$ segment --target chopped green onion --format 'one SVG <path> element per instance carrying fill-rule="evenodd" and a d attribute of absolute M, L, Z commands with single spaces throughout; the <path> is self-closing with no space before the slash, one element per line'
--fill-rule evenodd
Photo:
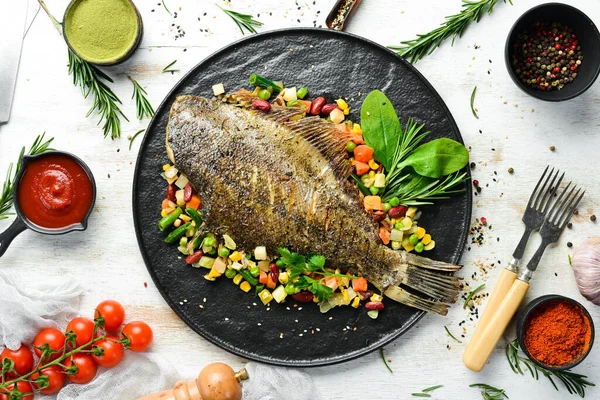
<path fill-rule="evenodd" d="M 371 186 L 369 189 L 371 194 L 373 195 L 377 195 L 379 192 L 379 188 L 375 187 L 376 186 Z"/>
<path fill-rule="evenodd" d="M 252 286 L 256 286 L 258 284 L 258 280 L 254 277 L 248 269 L 241 269 L 239 272 L 245 280 L 249 282 Z"/>
<path fill-rule="evenodd" d="M 351 177 L 357 184 L 357 185 L 359 189 L 363 194 L 364 195 L 370 195 L 371 193 L 370 191 L 365 185 L 360 178 L 353 174 L 352 173 Z"/>
<path fill-rule="evenodd" d="M 308 89 L 304 87 L 301 87 L 297 92 L 297 97 L 300 99 L 304 99 L 308 93 Z"/>
<path fill-rule="evenodd" d="M 170 244 L 175 243 L 181 238 L 190 227 L 192 222 L 188 222 L 173 231 L 165 238 L 165 242 Z"/>
<path fill-rule="evenodd" d="M 160 231 L 163 231 L 169 227 L 173 225 L 173 224 L 178 218 L 181 214 L 182 213 L 182 209 L 178 207 L 173 211 L 169 214 L 162 218 L 158 223 Z"/>
<path fill-rule="evenodd" d="M 262 88 L 267 89 L 270 87 L 274 90 L 272 91 L 280 92 L 283 88 L 277 85 L 273 82 L 266 78 L 256 74 L 252 74 L 249 79 L 249 81 L 250 85 L 257 86 Z"/>
<path fill-rule="evenodd" d="M 265 100 L 269 100 L 270 96 L 271 98 L 271 93 L 270 91 L 266 89 L 261 89 L 258 95 L 258 96 L 260 99 Z"/>
<path fill-rule="evenodd" d="M 293 101 L 288 101 L 286 104 L 287 107 L 294 107 L 298 105 L 299 103 L 299 101 L 297 100 L 291 100 Z"/>
<path fill-rule="evenodd" d="M 257 294 L 261 292 L 264 288 L 264 284 L 259 284 L 261 285 L 257 285 L 255 289 L 255 293 Z"/>
<path fill-rule="evenodd" d="M 250 268 L 250 273 L 255 277 L 259 276 L 260 272 L 260 271 L 259 267 L 255 266 L 255 267 Z"/>

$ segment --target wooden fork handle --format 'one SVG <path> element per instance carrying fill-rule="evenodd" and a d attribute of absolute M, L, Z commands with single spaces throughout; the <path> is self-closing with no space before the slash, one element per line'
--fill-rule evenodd
<path fill-rule="evenodd" d="M 498 306 L 496 312 L 490 315 L 486 325 L 480 323 L 481 328 L 481 332 L 479 336 L 471 340 L 467 349 L 463 357 L 463 361 L 466 366 L 473 371 L 480 372 L 484 367 L 511 320 L 529 289 L 529 283 L 516 279 L 513 283 L 503 299 Z"/>
<path fill-rule="evenodd" d="M 479 342 L 482 331 L 488 323 L 490 319 L 496 312 L 517 277 L 517 274 L 507 269 L 503 269 L 491 295 L 488 300 L 487 304 L 467 347 L 463 356 L 463 362 L 467 365 L 467 360 L 471 360 L 473 355 L 473 343 Z"/>

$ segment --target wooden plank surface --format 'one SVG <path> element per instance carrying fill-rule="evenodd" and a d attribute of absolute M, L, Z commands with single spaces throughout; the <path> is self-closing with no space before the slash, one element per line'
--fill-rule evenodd
<path fill-rule="evenodd" d="M 168 358 L 185 377 L 193 377 L 205 363 L 221 360 L 239 368 L 245 361 L 217 348 L 191 331 L 168 307 L 152 283 L 138 250 L 131 215 L 131 184 L 140 137 L 129 152 L 127 136 L 146 127 L 148 121 L 135 121 L 129 74 L 147 89 L 150 100 L 156 107 L 179 78 L 203 58 L 242 36 L 233 23 L 210 1 L 165 0 L 174 16 L 170 16 L 158 1 L 136 1 L 144 19 L 145 33 L 140 50 L 125 64 L 105 69 L 115 80 L 114 88 L 132 122 L 123 124 L 120 140 L 103 139 L 96 117 L 84 118 L 92 102 L 83 99 L 67 73 L 67 54 L 65 44 L 43 12 L 36 17 L 25 39 L 10 124 L 0 126 L 0 177 L 24 144 L 28 146 L 41 131 L 55 137 L 55 146 L 81 156 L 96 174 L 99 195 L 87 232 L 59 237 L 43 236 L 27 231 L 17 238 L 0 262 L 0 266 L 37 281 L 49 276 L 74 275 L 86 288 L 81 310 L 84 315 L 103 299 L 112 298 L 122 301 L 131 317 L 148 321 L 154 328 L 156 341 L 152 349 Z M 479 265 L 507 263 L 522 232 L 521 213 L 537 178 L 548 163 L 566 170 L 569 178 L 585 186 L 588 191 L 572 229 L 567 231 L 558 243 L 547 250 L 526 299 L 549 293 L 560 293 L 584 302 L 598 323 L 600 310 L 579 295 L 567 258 L 567 242 L 579 243 L 589 236 L 598 235 L 598 225 L 588 219 L 593 212 L 600 213 L 598 168 L 600 87 L 597 83 L 586 94 L 563 104 L 545 103 L 527 96 L 514 86 L 504 66 L 503 52 L 506 36 L 516 17 L 542 0 L 516 0 L 513 6 L 499 2 L 491 16 L 484 16 L 479 24 L 471 26 L 452 48 L 448 42 L 416 66 L 439 92 L 453 114 L 476 164 L 473 174 L 484 190 L 474 200 L 473 218 L 487 217 L 488 225 L 482 245 L 467 245 L 460 274 L 473 286 L 485 281 L 491 286 L 501 270 L 493 268 L 481 278 Z M 534 394 L 546 399 L 564 399 L 567 391 L 556 392 L 544 378 L 538 383 L 528 376 L 517 376 L 510 370 L 500 346 L 482 373 L 471 373 L 460 361 L 465 344 L 456 343 L 445 334 L 444 324 L 460 338 L 459 322 L 466 320 L 465 342 L 475 327 L 466 310 L 456 305 L 447 317 L 426 316 L 412 330 L 385 348 L 393 374 L 386 369 L 377 352 L 334 367 L 309 369 L 324 399 L 371 398 L 381 399 L 410 398 L 410 394 L 432 385 L 444 384 L 433 396 L 439 399 L 479 399 L 478 390 L 467 388 L 470 383 L 482 382 L 506 389 L 511 399 L 525 399 Z M 365 0 L 346 29 L 383 45 L 393 45 L 436 27 L 446 15 L 459 11 L 461 1 Z M 289 27 L 321 25 L 335 0 L 298 1 L 286 0 L 238 0 L 216 3 L 258 16 L 266 30 Z M 600 354 L 597 347 L 576 371 L 589 376 L 592 382 L 600 383 Z M 592 1 L 577 3 L 592 19 L 600 23 L 600 8 Z M 48 0 L 47 4 L 57 17 L 63 13 L 67 0 Z M 478 87 L 475 102 L 480 118 L 474 119 L 468 103 L 474 85 Z M 160 70 L 176 58 L 179 74 L 163 74 Z M 533 237 L 525 258 L 532 254 L 540 238 Z M 590 388 L 589 398 L 600 398 L 600 389 Z M 0 230 L 5 229 L 10 221 L 0 221 Z M 34 1 L 30 1 L 32 14 L 38 8 Z M 178 26 L 186 35 L 178 38 Z M 513 336 L 514 329 L 510 328 L 506 336 Z"/>

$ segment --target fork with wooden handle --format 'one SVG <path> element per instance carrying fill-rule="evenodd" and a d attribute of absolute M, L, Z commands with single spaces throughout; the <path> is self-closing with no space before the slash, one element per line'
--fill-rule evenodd
<path fill-rule="evenodd" d="M 526 294 L 529 287 L 529 282 L 533 273 L 536 269 L 546 248 L 549 244 L 557 242 L 560 236 L 585 192 L 580 188 L 575 192 L 575 185 L 569 192 L 570 182 L 558 198 L 550 210 L 540 230 L 542 242 L 536 252 L 527 265 L 526 268 L 512 284 L 507 293 L 498 306 L 497 310 L 491 314 L 485 325 L 481 324 L 481 334 L 469 343 L 470 352 L 463 357 L 464 364 L 477 373 L 482 370 Z"/>
<path fill-rule="evenodd" d="M 564 177 L 564 173 L 558 178 L 560 171 L 552 169 L 549 174 L 547 174 L 550 167 L 547 166 L 534 189 L 527 204 L 522 220 L 525 225 L 525 230 L 513 254 L 513 258 L 506 268 L 503 269 L 491 295 L 488 300 L 487 304 L 463 356 L 463 361 L 468 368 L 473 369 L 473 366 L 467 362 L 473 359 L 472 353 L 473 351 L 472 342 L 476 342 L 481 334 L 482 327 L 486 325 L 490 317 L 496 310 L 506 295 L 512 284 L 516 280 L 518 272 L 518 266 L 523 255 L 529 238 L 533 231 L 539 229 L 542 225 L 546 213 L 553 201 L 553 195 Z"/>

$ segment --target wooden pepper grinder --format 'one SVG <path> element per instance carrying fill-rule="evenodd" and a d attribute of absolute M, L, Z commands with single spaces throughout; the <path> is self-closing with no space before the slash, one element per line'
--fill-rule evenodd
<path fill-rule="evenodd" d="M 178 381 L 172 389 L 139 398 L 136 400 L 241 400 L 242 396 L 242 387 L 239 381 L 248 379 L 248 375 L 245 369 L 235 372 L 231 367 L 226 364 L 217 362 L 205 366 L 200 372 L 197 379 L 189 381 Z"/>

